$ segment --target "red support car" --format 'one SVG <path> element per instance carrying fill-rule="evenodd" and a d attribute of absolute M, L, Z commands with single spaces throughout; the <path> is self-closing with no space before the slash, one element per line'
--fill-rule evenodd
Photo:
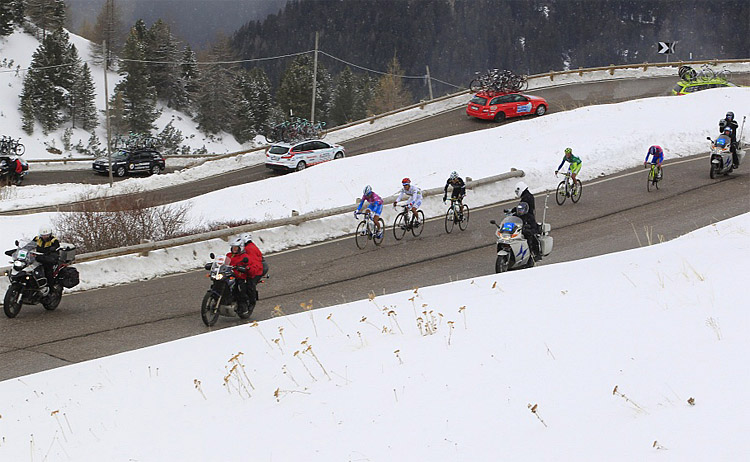
<path fill-rule="evenodd" d="M 488 120 L 501 121 L 507 118 L 529 115 L 534 115 L 541 116 L 547 112 L 548 104 L 546 100 L 540 97 L 518 93 L 477 92 L 467 105 L 466 114 L 470 116 Z"/>

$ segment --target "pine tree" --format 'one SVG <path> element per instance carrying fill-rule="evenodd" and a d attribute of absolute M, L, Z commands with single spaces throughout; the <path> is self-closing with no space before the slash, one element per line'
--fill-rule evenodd
<path fill-rule="evenodd" d="M 188 100 L 188 107 L 192 107 L 199 89 L 199 80 L 200 76 L 195 53 L 188 44 L 184 49 L 181 62 L 181 76 L 186 92 Z"/>
<path fill-rule="evenodd" d="M 308 55 L 303 55 L 294 59 L 284 74 L 277 93 L 277 101 L 285 114 L 306 118 L 311 115 L 312 92 L 313 58 Z M 327 121 L 331 103 L 332 79 L 322 62 L 318 62 L 317 75 L 316 110 L 315 121 Z"/>
<path fill-rule="evenodd" d="M 178 110 L 185 109 L 189 104 L 187 92 L 181 76 L 180 56 L 177 41 L 171 33 L 168 25 L 159 19 L 150 28 L 147 36 L 146 49 L 146 59 L 153 62 L 148 65 L 151 84 L 157 89 L 157 98 L 166 102 L 168 107 Z"/>
<path fill-rule="evenodd" d="M 29 111 L 40 122 L 45 133 L 56 129 L 66 118 L 65 112 L 68 108 L 67 94 L 71 90 L 75 73 L 74 69 L 79 59 L 75 47 L 68 42 L 68 35 L 62 28 L 47 35 L 32 56 L 32 62 L 24 80 L 24 87 L 21 94 L 21 109 L 26 120 Z M 25 120 L 24 126 L 30 127 Z"/>
<path fill-rule="evenodd" d="M 65 4 L 63 0 L 26 0 L 25 12 L 30 18 L 33 23 L 42 30 L 42 38 L 46 37 L 48 33 L 63 27 L 65 20 Z"/>
<path fill-rule="evenodd" d="M 11 3 L 11 9 L 13 17 L 13 20 L 15 24 L 20 26 L 24 24 L 25 18 L 25 5 L 24 0 L 13 0 L 9 3 Z"/>
<path fill-rule="evenodd" d="M 84 63 L 79 69 L 79 73 L 76 75 L 71 92 L 71 121 L 74 128 L 77 121 L 80 122 L 80 127 L 90 132 L 98 126 L 98 117 L 95 102 L 96 97 L 94 84 L 88 64 Z"/>
<path fill-rule="evenodd" d="M 113 138 L 116 135 L 125 135 L 128 131 L 127 123 L 125 119 L 125 105 L 123 95 L 121 91 L 115 91 L 109 103 L 109 122 L 110 134 Z"/>
<path fill-rule="evenodd" d="M 111 70 L 114 66 L 114 55 L 119 52 L 123 42 L 123 37 L 125 33 L 121 18 L 121 10 L 114 0 L 106 0 L 96 19 L 96 21 L 92 29 L 91 37 L 92 45 L 91 44 L 92 53 L 99 64 L 105 62 L 106 57 L 106 65 L 107 70 Z M 104 56 L 105 52 L 102 47 L 104 41 L 107 45 L 106 56 Z"/>
<path fill-rule="evenodd" d="M 236 83 L 237 66 L 226 64 L 211 64 L 202 69 L 199 85 L 200 89 L 196 99 L 196 118 L 200 129 L 207 133 L 217 133 L 224 130 L 232 130 L 235 115 L 237 111 L 236 104 L 238 97 Z M 208 58 L 212 62 L 228 61 L 233 59 L 227 39 L 220 39 L 212 48 Z"/>
<path fill-rule="evenodd" d="M 384 75 L 379 79 L 373 102 L 373 107 L 376 113 L 384 113 L 402 107 L 406 106 L 412 103 L 412 97 L 404 87 L 402 80 L 404 73 L 399 64 L 397 57 L 394 55 L 388 66 L 387 74 Z"/>
<path fill-rule="evenodd" d="M 156 108 L 156 91 L 151 84 L 146 64 L 142 62 L 146 56 L 146 37 L 147 31 L 142 20 L 138 20 L 132 28 L 122 52 L 122 62 L 119 73 L 125 77 L 115 88 L 115 92 L 122 92 L 123 116 L 130 132 L 146 134 L 151 132 L 154 128 L 154 121 L 159 117 L 160 113 Z"/>
<path fill-rule="evenodd" d="M 356 98 L 356 78 L 348 65 L 339 75 L 334 94 L 331 115 L 331 123 L 335 125 L 340 125 L 354 120 L 354 109 Z"/>
<path fill-rule="evenodd" d="M 375 114 L 370 108 L 374 97 L 377 85 L 377 79 L 364 74 L 356 79 L 355 98 L 352 116 L 354 120 L 361 120 Z"/>
<path fill-rule="evenodd" d="M 13 23 L 13 17 L 12 4 L 4 1 L 5 2 L 0 3 L 0 36 L 6 36 L 11 34 L 14 30 Z"/>

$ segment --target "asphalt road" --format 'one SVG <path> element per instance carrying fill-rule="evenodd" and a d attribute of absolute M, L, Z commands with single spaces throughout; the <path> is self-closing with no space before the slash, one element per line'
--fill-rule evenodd
<path fill-rule="evenodd" d="M 202 270 L 158 279 L 64 296 L 59 309 L 47 313 L 40 307 L 24 307 L 16 319 L 0 318 L 0 380 L 152 345 L 240 324 L 237 318 L 221 318 L 213 329 L 206 328 L 199 317 L 200 302 L 209 284 Z M 251 320 L 261 320 L 274 316 L 275 305 L 285 314 L 301 311 L 300 303 L 312 300 L 315 309 L 366 297 L 370 291 L 380 294 L 489 274 L 494 272 L 494 231 L 488 220 L 499 217 L 506 203 L 471 211 L 469 229 L 446 234 L 441 219 L 428 221 L 420 238 L 409 237 L 397 242 L 389 231 L 381 248 L 370 246 L 360 251 L 349 237 L 279 253 L 268 257 L 271 278 L 260 287 L 261 298 Z M 580 203 L 557 206 L 551 194 L 547 216 L 555 241 L 554 252 L 539 264 L 546 265 L 635 248 L 660 239 L 670 239 L 711 223 L 750 211 L 750 169 L 744 166 L 735 174 L 715 180 L 708 179 L 708 160 L 705 155 L 666 164 L 662 190 L 646 192 L 646 170 L 637 169 L 585 183 Z M 545 197 L 537 196 L 538 219 L 540 219 Z M 731 259 L 731 248 L 717 253 Z M 521 270 L 533 277 L 535 270 Z M 574 274 L 571 281 L 587 275 Z M 470 192 L 465 202 L 471 206 Z"/>

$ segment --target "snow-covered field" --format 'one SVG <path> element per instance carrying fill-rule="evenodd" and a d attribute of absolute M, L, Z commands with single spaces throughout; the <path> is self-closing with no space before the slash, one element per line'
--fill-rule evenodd
<path fill-rule="evenodd" d="M 670 242 L 625 252 L 388 295 L 337 306 L 235 327 L 2 382 L 0 386 L 0 460 L 18 461 L 123 460 L 154 461 L 200 460 L 309 461 L 356 460 L 464 461 L 479 460 L 735 461 L 750 458 L 750 441 L 744 437 L 744 420 L 750 412 L 745 388 L 750 373 L 744 365 L 750 350 L 747 328 L 750 316 L 736 283 L 748 275 L 750 213 L 696 231 Z M 715 265 L 716 248 L 732 248 L 733 257 Z"/>

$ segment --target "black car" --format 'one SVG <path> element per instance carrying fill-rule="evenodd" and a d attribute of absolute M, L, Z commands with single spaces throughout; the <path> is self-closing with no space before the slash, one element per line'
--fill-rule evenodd
<path fill-rule="evenodd" d="M 124 176 L 128 173 L 141 173 L 158 174 L 165 170 L 165 161 L 162 155 L 158 152 L 152 149 L 141 149 L 139 150 L 122 150 L 112 155 L 112 165 L 113 175 L 120 177 Z M 102 157 L 95 160 L 92 167 L 95 173 L 108 174 L 108 170 L 109 162 L 107 157 Z"/>

